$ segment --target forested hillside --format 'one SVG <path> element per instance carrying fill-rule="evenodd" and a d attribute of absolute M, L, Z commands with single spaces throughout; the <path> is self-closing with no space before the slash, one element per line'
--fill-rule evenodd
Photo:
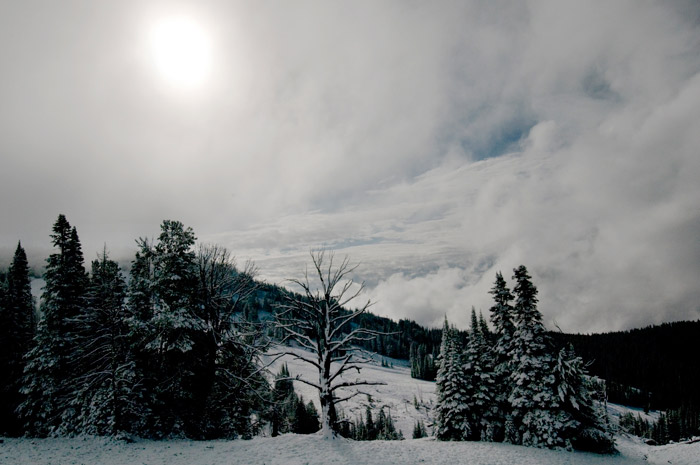
<path fill-rule="evenodd" d="M 687 321 L 670 323 L 633 330 L 589 335 L 554 333 L 552 338 L 560 345 L 572 343 L 580 356 L 591 363 L 590 372 L 608 381 L 608 394 L 611 401 L 635 406 L 659 409 L 678 408 L 682 405 L 699 407 L 700 403 L 700 359 L 697 355 L 697 345 L 700 338 L 700 321 Z"/>
<path fill-rule="evenodd" d="M 550 332 L 552 339 L 558 348 L 571 343 L 580 357 L 591 364 L 589 368 L 590 373 L 607 380 L 609 401 L 639 407 L 657 409 L 678 408 L 682 405 L 700 407 L 700 360 L 697 356 L 697 343 L 700 339 L 700 321 L 670 323 L 638 329 L 600 334 L 569 334 L 558 332 Z M 366 343 L 367 349 L 389 357 L 410 360 L 413 368 L 427 367 L 426 358 L 435 360 L 439 351 L 442 329 L 423 327 L 411 320 L 396 321 L 369 313 L 361 315 L 357 322 L 363 326 L 388 333 Z M 247 307 L 264 312 L 273 312 L 275 304 L 282 301 L 285 289 L 272 285 L 261 285 Z M 428 367 L 427 371 L 418 370 L 413 377 L 434 380 L 435 372 Z M 463 331 L 461 337 L 466 337 Z"/>

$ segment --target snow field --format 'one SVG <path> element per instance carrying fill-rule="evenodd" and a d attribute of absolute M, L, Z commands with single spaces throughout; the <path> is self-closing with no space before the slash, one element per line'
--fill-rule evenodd
<path fill-rule="evenodd" d="M 352 441 L 344 439 L 325 441 L 318 435 L 302 435 L 289 434 L 274 438 L 259 437 L 252 440 L 208 441 L 173 440 L 169 441 L 138 441 L 132 444 L 101 438 L 20 439 L 6 439 L 0 446 L 0 462 L 4 465 L 90 465 L 94 464 L 109 465 L 126 464 L 143 465 L 205 465 L 264 464 L 268 465 L 335 464 L 341 465 L 362 464 L 456 464 L 485 465 L 588 465 L 667 464 L 698 465 L 700 456 L 700 443 L 651 447 L 631 438 L 621 438 L 619 442 L 621 454 L 610 456 L 538 449 L 495 443 L 463 442 L 440 442 L 427 438 L 417 440 L 391 441 Z"/>

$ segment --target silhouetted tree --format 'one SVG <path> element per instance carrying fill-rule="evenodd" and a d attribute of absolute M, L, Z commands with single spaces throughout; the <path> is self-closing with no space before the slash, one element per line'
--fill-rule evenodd
<path fill-rule="evenodd" d="M 86 291 L 88 280 L 85 270 L 81 244 L 75 227 L 71 227 L 64 215 L 60 215 L 53 227 L 52 244 L 58 251 L 49 256 L 44 277 L 46 283 L 42 297 L 41 316 L 32 349 L 28 354 L 22 391 L 27 396 L 19 410 L 24 421 L 26 430 L 29 434 L 42 436 L 72 428 L 75 424 L 75 410 L 69 407 L 74 392 L 77 375 L 75 359 L 79 343 L 76 331 L 76 324 L 86 305 Z"/>
<path fill-rule="evenodd" d="M 13 259 L 6 276 L 0 275 L 0 341 L 3 341 L 0 353 L 0 417 L 0 435 L 19 436 L 23 431 L 16 410 L 21 403 L 23 399 L 20 389 L 25 364 L 24 357 L 30 349 L 35 329 L 35 304 L 31 292 L 31 285 L 29 275 L 29 268 L 26 254 L 20 243 L 18 243 Z"/>
<path fill-rule="evenodd" d="M 299 377 L 295 379 L 319 390 L 323 438 L 334 438 L 338 430 L 336 404 L 355 396 L 356 392 L 342 399 L 337 396 L 338 389 L 365 385 L 384 384 L 359 379 L 353 380 L 341 380 L 339 376 L 351 370 L 360 371 L 362 364 L 369 361 L 361 356 L 361 351 L 357 346 L 358 342 L 374 338 L 382 332 L 359 327 L 351 328 L 351 323 L 369 309 L 370 302 L 355 310 L 349 311 L 343 309 L 363 291 L 363 284 L 353 291 L 353 282 L 347 279 L 356 267 L 350 267 L 346 257 L 337 268 L 333 263 L 333 255 L 326 256 L 324 250 L 311 254 L 313 271 L 318 287 L 314 287 L 307 273 L 304 280 L 290 280 L 301 288 L 304 295 L 288 294 L 286 302 L 275 315 L 274 326 L 285 335 L 283 341 L 291 340 L 312 353 L 314 357 L 291 351 L 283 351 L 280 355 L 286 353 L 314 367 L 319 372 L 318 382 Z"/>

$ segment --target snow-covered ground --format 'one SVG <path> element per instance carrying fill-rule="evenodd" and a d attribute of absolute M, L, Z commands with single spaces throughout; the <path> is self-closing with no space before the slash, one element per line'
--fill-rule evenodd
<path fill-rule="evenodd" d="M 49 439 L 6 439 L 0 446 L 0 462 L 4 465 L 50 465 L 93 464 L 110 465 L 125 464 L 172 465 L 277 464 L 286 465 L 309 464 L 437 464 L 545 465 L 650 464 L 698 465 L 700 461 L 700 442 L 656 447 L 647 446 L 633 438 L 619 438 L 620 454 L 612 456 L 537 449 L 503 444 L 463 442 L 440 442 L 430 439 L 391 441 L 356 442 L 344 439 L 325 441 L 317 435 L 306 436 L 289 434 L 274 438 L 260 437 L 252 440 L 216 441 L 140 441 L 129 444 L 117 441 L 97 438 Z"/>
<path fill-rule="evenodd" d="M 639 416 L 650 423 L 655 423 L 659 418 L 659 412 L 654 410 L 650 411 L 649 413 L 645 413 L 643 408 L 630 407 L 609 403 L 608 406 L 608 413 L 615 424 L 619 424 L 619 420 L 621 416 L 627 413 L 631 413 L 635 418 Z"/>
<path fill-rule="evenodd" d="M 386 382 L 381 386 L 366 386 L 361 390 L 367 394 L 357 396 L 341 407 L 348 418 L 359 416 L 369 403 L 375 413 L 383 406 L 407 439 L 403 441 L 356 442 L 343 439 L 324 441 L 317 435 L 306 436 L 290 434 L 279 437 L 258 437 L 252 440 L 216 441 L 195 441 L 185 440 L 124 442 L 101 438 L 4 439 L 0 446 L 0 465 L 27 464 L 45 465 L 93 464 L 154 464 L 180 465 L 257 464 L 453 464 L 457 463 L 502 465 L 615 464 L 669 464 L 700 465 L 700 442 L 655 447 L 644 444 L 640 439 L 626 435 L 617 436 L 618 455 L 608 456 L 585 453 L 543 450 L 503 444 L 463 442 L 440 442 L 427 438 L 416 440 L 410 439 L 416 418 L 429 423 L 429 409 L 435 402 L 434 383 L 412 379 L 405 362 L 385 359 L 393 368 L 382 367 L 380 358 L 376 363 L 363 369 L 361 373 L 346 377 Z M 286 360 L 292 375 L 301 375 L 313 381 L 318 375 L 301 361 L 287 356 L 273 365 L 273 373 Z M 318 397 L 314 389 L 302 383 L 294 382 L 297 392 L 318 405 Z M 613 415 L 622 412 L 627 408 L 612 405 Z M 414 407 L 414 395 L 419 407 Z"/>

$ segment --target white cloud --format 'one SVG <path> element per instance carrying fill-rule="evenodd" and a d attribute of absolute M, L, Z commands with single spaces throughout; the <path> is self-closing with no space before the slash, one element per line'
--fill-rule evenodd
<path fill-rule="evenodd" d="M 144 21 L 168 9 L 167 3 L 154 3 L 144 12 L 141 2 L 125 2 L 84 12 L 70 1 L 44 17 L 13 4 L 0 17 L 0 101 L 1 197 L 15 200 L 3 203 L 0 248 L 11 249 L 20 237 L 26 245 L 45 248 L 52 219 L 62 211 L 79 230 L 88 256 L 105 242 L 114 250 L 129 251 L 136 236 L 155 234 L 160 220 L 173 217 L 193 226 L 202 239 L 222 241 L 242 258 L 255 258 L 266 278 L 276 282 L 302 271 L 310 248 L 330 246 L 362 263 L 358 272 L 379 302 L 374 311 L 434 325 L 444 314 L 461 323 L 472 305 L 487 311 L 493 274 L 526 263 L 541 291 L 541 307 L 550 326 L 555 320 L 566 330 L 616 329 L 665 320 L 698 317 L 700 160 L 697 154 L 700 113 L 700 63 L 696 5 L 630 1 L 612 2 L 519 1 L 506 8 L 486 2 L 250 3 L 200 2 L 196 13 L 210 26 L 218 55 L 215 84 L 200 96 L 177 98 L 155 87 L 138 52 L 138 38 Z"/>

